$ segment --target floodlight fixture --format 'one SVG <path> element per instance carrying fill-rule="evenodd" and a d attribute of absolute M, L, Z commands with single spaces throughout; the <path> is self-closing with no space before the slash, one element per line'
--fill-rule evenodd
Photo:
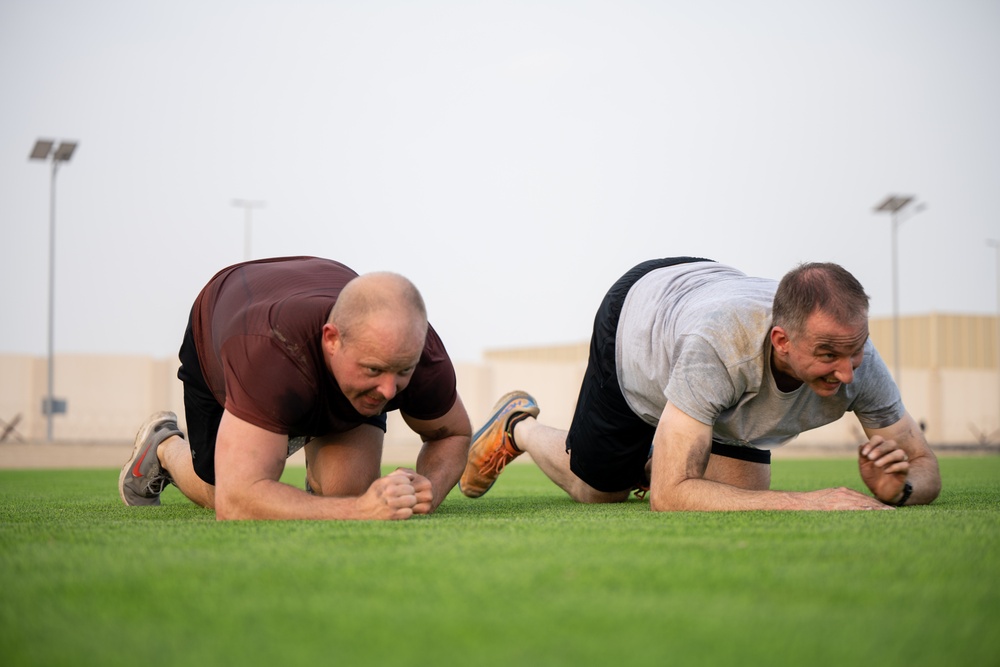
<path fill-rule="evenodd" d="M 53 156 L 53 160 L 63 162 L 68 162 L 72 156 L 77 146 L 77 142 L 63 141 L 57 148 Z"/>
<path fill-rule="evenodd" d="M 44 160 L 48 158 L 53 146 L 55 142 L 51 140 L 39 139 L 36 142 L 29 157 L 34 160 Z"/>
<path fill-rule="evenodd" d="M 902 209 L 916 198 L 909 195 L 890 195 L 873 209 L 876 212 L 888 212 L 895 213 Z"/>

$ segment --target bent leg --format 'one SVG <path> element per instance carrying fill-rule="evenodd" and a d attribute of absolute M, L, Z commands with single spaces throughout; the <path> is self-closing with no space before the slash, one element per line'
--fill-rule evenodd
<path fill-rule="evenodd" d="M 169 475 L 173 484 L 188 498 L 193 502 L 205 508 L 214 509 L 215 505 L 215 487 L 202 480 L 194 470 L 190 447 L 187 441 L 181 437 L 176 435 L 166 440 L 157 447 L 157 454 L 161 466 Z"/>
<path fill-rule="evenodd" d="M 517 447 L 528 453 L 541 470 L 555 483 L 578 502 L 589 503 L 621 502 L 627 499 L 630 489 L 609 493 L 595 489 L 578 477 L 570 468 L 570 455 L 566 450 L 566 440 L 567 432 L 540 424 L 533 418 L 526 418 L 514 426 L 514 440 Z"/>
<path fill-rule="evenodd" d="M 726 484 L 743 489 L 752 490 L 767 490 L 770 486 L 770 463 L 760 463 L 712 454 L 711 453 L 705 474 L 705 479 Z"/>
<path fill-rule="evenodd" d="M 305 445 L 307 468 L 307 482 L 316 495 L 336 497 L 358 497 L 364 494 L 375 480 L 381 478 L 381 466 L 384 432 L 377 427 L 369 424 L 363 424 L 348 432 L 315 438 Z"/>

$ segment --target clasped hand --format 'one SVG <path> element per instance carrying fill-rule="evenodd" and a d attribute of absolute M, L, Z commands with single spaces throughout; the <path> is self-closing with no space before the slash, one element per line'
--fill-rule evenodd
<path fill-rule="evenodd" d="M 359 508 L 364 518 L 397 520 L 406 519 L 415 514 L 430 514 L 433 496 L 431 481 L 409 468 L 399 468 L 391 473 L 375 481 L 364 495 L 359 498 Z"/>
<path fill-rule="evenodd" d="M 910 468 L 909 458 L 906 452 L 892 440 L 886 440 L 880 436 L 876 436 L 859 447 L 859 467 L 862 480 L 876 497 L 883 502 L 891 504 L 901 496 Z"/>

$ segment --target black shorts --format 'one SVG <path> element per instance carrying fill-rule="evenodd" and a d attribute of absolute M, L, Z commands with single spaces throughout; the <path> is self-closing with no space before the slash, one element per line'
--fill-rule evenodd
<path fill-rule="evenodd" d="M 184 390 L 184 402 L 187 431 L 187 439 L 191 452 L 194 469 L 199 478 L 211 485 L 215 485 L 215 445 L 218 431 L 224 409 L 218 402 L 205 381 L 200 365 L 193 337 L 191 320 L 189 319 L 179 353 L 180 367 L 177 374 L 178 379 L 182 381 Z"/>
<path fill-rule="evenodd" d="M 650 271 L 679 264 L 711 260 L 689 257 L 678 257 L 645 261 L 631 269 L 611 287 L 598 309 L 595 319 L 588 362 L 566 443 L 571 469 L 580 479 L 599 491 L 610 492 L 629 490 L 644 482 L 646 462 L 649 456 L 655 429 L 636 415 L 628 405 L 619 385 L 616 366 L 616 340 L 618 323 L 625 298 L 632 286 Z M 770 463 L 770 451 L 713 443 L 712 454 L 762 463 Z"/>

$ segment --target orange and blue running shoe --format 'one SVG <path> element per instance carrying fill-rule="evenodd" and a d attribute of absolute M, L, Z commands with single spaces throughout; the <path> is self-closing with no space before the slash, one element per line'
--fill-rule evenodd
<path fill-rule="evenodd" d="M 514 391 L 505 395 L 495 404 L 492 417 L 485 424 L 473 437 L 469 452 L 466 468 L 459 482 L 462 493 L 471 498 L 477 498 L 485 494 L 492 486 L 506 465 L 523 453 L 514 443 L 513 427 L 517 422 L 530 416 L 537 417 L 539 413 L 539 408 L 534 398 L 524 391 Z"/>

